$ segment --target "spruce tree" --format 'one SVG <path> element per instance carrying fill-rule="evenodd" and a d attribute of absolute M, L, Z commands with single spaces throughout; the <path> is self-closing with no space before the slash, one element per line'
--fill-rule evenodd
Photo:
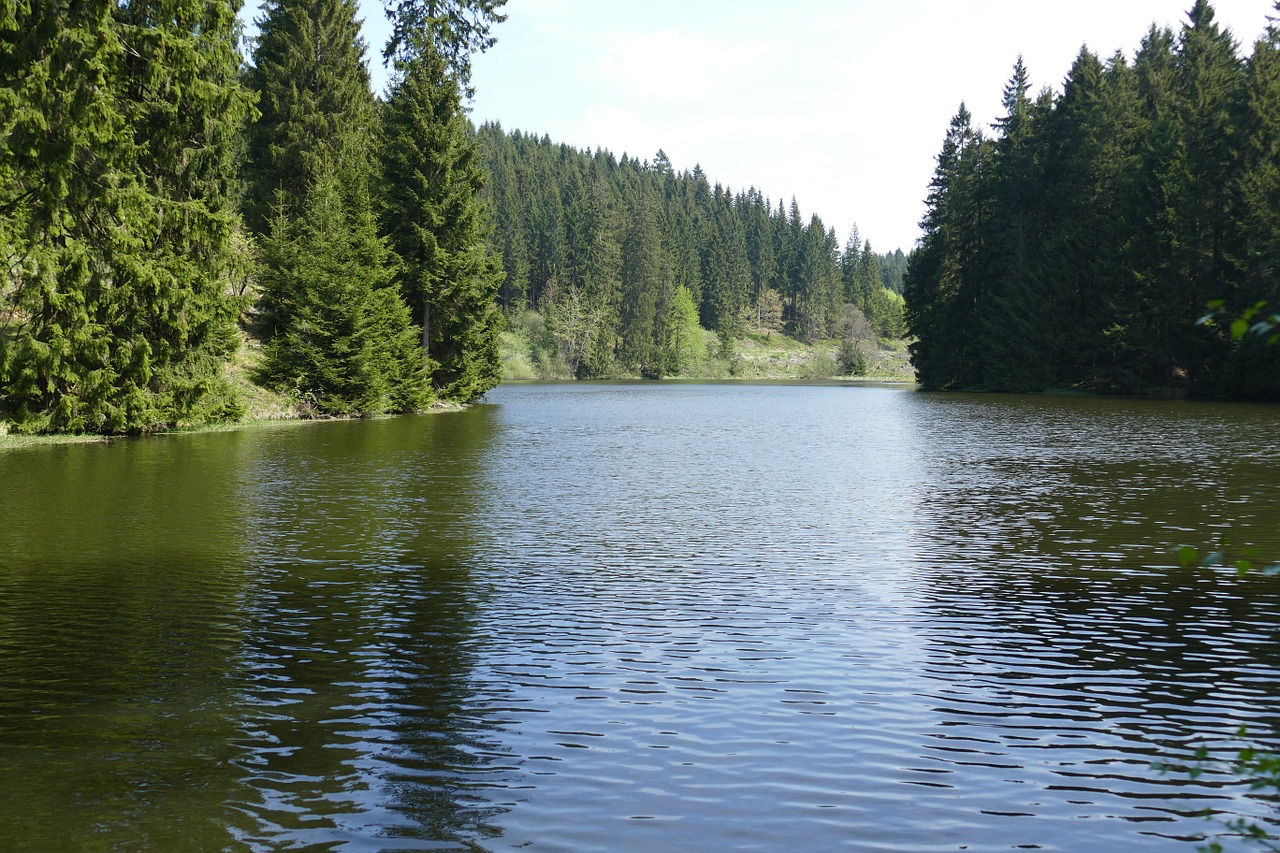
<path fill-rule="evenodd" d="M 1053 378 L 1049 324 L 1059 319 L 1049 288 L 1045 287 L 1040 267 L 1044 217 L 1043 164 L 1045 160 L 1042 124 L 1052 105 L 1048 95 L 1034 103 L 1029 96 L 1030 79 L 1020 56 L 1002 96 L 1005 113 L 996 123 L 997 136 L 992 144 L 989 216 L 985 222 L 983 269 L 984 289 L 976 310 L 975 347 L 982 361 L 980 385 L 1001 390 L 1043 390 Z"/>
<path fill-rule="evenodd" d="M 843 293 L 843 300 L 845 304 L 859 305 L 860 300 L 859 291 L 860 252 L 863 244 L 857 224 L 853 223 L 840 256 L 840 268 Z"/>
<path fill-rule="evenodd" d="M 988 146 L 981 133 L 972 127 L 972 114 L 962 104 L 949 126 L 930 187 L 920 242 L 910 257 L 904 283 L 908 331 L 916 340 L 909 346 L 919 382 L 926 388 L 976 387 L 981 380 L 973 336 L 978 319 L 975 311 L 982 292 L 981 266 L 982 236 L 985 225 L 981 179 L 988 155 Z"/>
<path fill-rule="evenodd" d="M 708 327 L 720 333 L 723 339 L 732 339 L 741 335 L 748 302 L 747 296 L 750 285 L 750 270 L 745 229 L 742 221 L 732 209 L 732 194 L 717 183 L 712 193 L 709 226 L 704 233 L 702 274 L 704 285 L 704 314 Z"/>
<path fill-rule="evenodd" d="M 478 154 L 489 177 L 482 190 L 482 198 L 490 210 L 492 223 L 491 245 L 495 253 L 501 257 L 504 274 L 499 291 L 499 304 L 508 314 L 515 315 L 527 307 L 530 301 L 529 286 L 532 268 L 530 263 L 529 230 L 523 212 L 518 154 L 511 136 L 507 135 L 498 123 L 484 123 L 477 133 Z"/>
<path fill-rule="evenodd" d="M 632 217 L 621 248 L 621 357 L 628 366 L 646 377 L 659 378 L 665 374 L 679 372 L 678 360 L 665 344 L 671 334 L 669 325 L 674 295 L 673 273 L 670 261 L 663 247 L 652 203 L 647 196 L 642 196 Z"/>
<path fill-rule="evenodd" d="M 572 323 L 568 326 L 576 340 L 572 346 L 579 354 L 574 374 L 579 378 L 604 378 L 614 374 L 618 339 L 621 292 L 621 247 L 618 235 L 620 224 L 618 212 L 606 187 L 590 164 L 584 161 L 566 169 L 566 180 L 561 189 L 564 198 L 565 258 L 561 295 L 571 301 Z"/>
<path fill-rule="evenodd" d="M 371 192 L 374 173 L 375 112 L 354 0 L 273 0 L 267 6 L 249 80 L 260 96 L 262 114 L 249 137 L 250 213 L 262 218 L 272 197 L 261 259 L 260 331 L 266 342 L 262 374 L 270 383 L 315 401 L 318 410 L 329 415 L 414 410 L 429 399 L 425 357 L 420 347 L 405 348 L 404 310 L 391 283 L 395 260 L 378 231 Z"/>
<path fill-rule="evenodd" d="M 461 401 L 475 400 L 502 379 L 497 343 L 502 319 L 495 302 L 503 274 L 498 260 L 487 252 L 488 219 L 480 198 L 484 175 L 479 159 L 477 143 L 462 111 L 458 85 L 432 40 L 425 38 L 414 52 L 400 60 L 382 123 L 383 227 L 399 260 L 399 288 L 419 325 L 422 350 L 433 363 L 432 381 L 442 398 Z"/>
<path fill-rule="evenodd" d="M 249 103 L 238 82 L 234 5 L 196 0 L 88 4 L 24 1 L 0 22 L 0 101 L 5 104 L 0 174 L 8 178 L 0 192 L 0 232 L 11 272 L 0 291 L 0 414 L 24 431 L 133 432 L 238 415 L 239 406 L 221 376 L 224 359 L 235 344 L 233 322 L 240 308 L 230 297 L 234 230 L 231 155 Z"/>
<path fill-rule="evenodd" d="M 1197 0 L 1181 33 L 1174 65 L 1174 109 L 1179 128 L 1179 149 L 1167 164 L 1162 176 L 1169 200 L 1167 225 L 1172 242 L 1170 249 L 1169 279 L 1163 295 L 1169 362 L 1173 384 L 1215 383 L 1215 370 L 1229 345 L 1223 337 L 1213 342 L 1195 322 L 1207 301 L 1217 298 L 1235 302 L 1240 281 L 1241 235 L 1244 229 L 1235 189 L 1240 158 L 1246 79 L 1233 37 L 1217 25 L 1208 0 Z"/>
<path fill-rule="evenodd" d="M 256 233 L 265 233 L 278 213 L 294 218 L 309 208 L 307 194 L 318 181 L 322 171 L 334 168 L 349 172 L 350 180 L 367 181 L 373 158 L 375 110 L 356 0 L 265 0 L 247 83 L 257 95 L 259 116 L 249 128 L 244 167 L 249 189 L 244 209 L 248 225 Z"/>
<path fill-rule="evenodd" d="M 292 217 L 280 211 L 262 245 L 262 286 L 290 305 L 289 319 L 266 344 L 262 380 L 268 385 L 295 392 L 304 406 L 312 406 L 319 414 L 336 415 L 415 411 L 427 402 L 426 365 L 406 308 L 393 284 L 388 248 L 378 236 L 373 218 L 353 216 L 346 189 L 332 170 L 322 169 L 306 197 L 306 209 Z"/>
<path fill-rule="evenodd" d="M 761 325 L 761 301 L 766 291 L 778 277 L 777 261 L 772 233 L 772 226 L 768 201 L 753 187 L 748 192 L 742 205 L 748 260 L 751 272 L 751 286 L 748 298 L 756 326 Z"/>
<path fill-rule="evenodd" d="M 392 34 L 384 50 L 384 59 L 391 61 L 405 60 L 418 54 L 425 36 L 431 39 L 435 53 L 446 63 L 449 73 L 468 97 L 473 95 L 470 85 L 470 55 L 474 52 L 482 52 L 497 43 L 490 29 L 507 18 L 500 11 L 507 0 L 384 0 L 384 9 L 393 26 Z"/>
<path fill-rule="evenodd" d="M 1236 195 L 1241 205 L 1240 287 L 1230 310 L 1241 311 L 1265 302 L 1268 314 L 1280 310 L 1280 1 L 1263 34 L 1255 43 L 1248 63 L 1247 88 L 1240 139 L 1240 158 Z M 1233 394 L 1274 399 L 1280 395 L 1280 347 L 1267 346 L 1267 337 L 1247 335 L 1232 343 L 1224 389 Z M 1213 298 L 1226 300 L 1225 294 Z"/>
<path fill-rule="evenodd" d="M 1246 307 L 1260 300 L 1272 300 L 1276 298 L 1280 280 L 1280 0 L 1276 0 L 1275 11 L 1262 37 L 1256 41 L 1248 66 L 1248 80 L 1242 139 L 1242 167 L 1239 171 L 1239 194 L 1245 207 L 1243 219 L 1247 244 L 1241 252 L 1246 282 L 1240 307 Z"/>

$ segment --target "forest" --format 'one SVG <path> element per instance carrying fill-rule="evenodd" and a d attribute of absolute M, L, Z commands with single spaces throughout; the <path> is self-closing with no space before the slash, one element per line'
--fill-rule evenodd
<path fill-rule="evenodd" d="M 1274 310 L 1280 279 L 1280 30 L 1275 17 L 1247 54 L 1217 23 L 1210 3 L 1197 0 L 1180 32 L 1152 26 L 1131 61 L 1120 51 L 1105 60 L 1082 47 L 1058 94 L 1047 88 L 1032 96 L 1029 73 L 1020 58 L 1003 92 L 1003 113 L 987 135 L 962 104 L 949 125 L 929 190 L 921 240 L 909 259 L 904 285 L 913 364 L 922 387 L 1010 391 L 1067 390 L 1114 393 L 1275 398 L 1280 390 L 1280 354 L 1265 335 L 1231 333 L 1239 317 Z"/>
<path fill-rule="evenodd" d="M 650 162 L 601 150 L 586 152 L 518 131 L 507 133 L 496 123 L 478 128 L 481 155 L 490 176 L 483 193 L 493 217 L 491 245 L 506 271 L 499 297 L 506 316 L 530 329 L 542 359 L 559 362 L 560 371 L 582 378 L 634 375 L 655 377 L 679 375 L 690 366 L 704 329 L 715 332 L 721 356 L 728 357 L 745 332 L 781 333 L 808 343 L 831 338 L 858 347 L 860 340 L 903 336 L 902 278 L 907 259 L 901 251 L 879 256 L 854 226 L 841 249 L 836 235 L 817 214 L 804 217 L 796 200 L 774 204 L 753 187 L 736 192 L 710 180 L 700 167 L 678 173 L 661 149 Z"/>
<path fill-rule="evenodd" d="M 262 8 L 247 64 L 242 52 L 237 3 L 213 0 L 21 0 L 0 6 L 0 310 L 0 424 L 16 432 L 133 433 L 237 418 L 245 408 L 232 366 L 252 342 L 252 381 L 285 395 L 306 413 L 331 416 L 415 411 L 437 400 L 471 401 L 501 380 L 496 343 L 502 320 L 495 301 L 502 270 L 488 252 L 477 145 L 462 107 L 469 83 L 469 55 L 491 46 L 502 0 L 394 0 L 386 9 L 395 27 L 382 57 L 395 71 L 385 99 L 373 95 L 356 0 L 269 0 Z"/>

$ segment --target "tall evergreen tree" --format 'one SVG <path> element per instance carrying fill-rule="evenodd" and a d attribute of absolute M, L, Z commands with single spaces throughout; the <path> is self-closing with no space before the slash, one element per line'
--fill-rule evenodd
<path fill-rule="evenodd" d="M 977 310 L 976 343 L 983 362 L 981 383 L 984 387 L 1005 390 L 1043 390 L 1052 380 L 1050 323 L 1058 317 L 1049 288 L 1044 287 L 1040 267 L 1044 217 L 1044 197 L 1041 171 L 1045 160 L 1041 124 L 1052 106 L 1047 94 L 1038 105 L 1029 98 L 1030 80 L 1020 56 L 1003 94 L 1004 115 L 996 122 L 988 187 L 991 200 L 985 227 L 984 289 Z"/>
<path fill-rule="evenodd" d="M 268 193 L 272 193 L 270 228 L 263 241 L 260 301 L 266 360 L 261 374 L 272 382 L 316 399 L 322 411 L 342 414 L 410 410 L 429 399 L 424 351 L 406 348 L 402 314 L 391 285 L 394 258 L 378 232 L 371 188 L 374 177 L 375 112 L 355 2 L 351 0 L 271 0 L 267 6 L 249 80 L 261 96 L 262 114 L 249 139 L 250 213 L 261 218 Z"/>
<path fill-rule="evenodd" d="M 220 376 L 223 360 L 235 344 L 232 324 L 239 308 L 228 294 L 233 260 L 231 241 L 235 225 L 230 157 L 249 103 L 238 81 L 234 5 L 197 0 L 72 4 L 52 0 L 28 0 L 0 18 L 0 130 L 7 140 L 0 152 L 0 237 L 9 272 L 0 290 L 0 412 L 21 430 L 124 432 L 235 415 L 239 409 Z"/>
<path fill-rule="evenodd" d="M 748 302 L 748 292 L 750 285 L 750 270 L 745 229 L 742 221 L 733 210 L 731 192 L 717 184 L 712 193 L 709 227 L 704 236 L 702 275 L 704 283 L 704 313 L 707 318 L 707 326 L 719 332 L 723 340 L 730 340 L 741 335 Z"/>
<path fill-rule="evenodd" d="M 859 288 L 862 301 L 856 304 L 863 312 L 878 336 L 886 338 L 900 338 L 904 330 L 901 302 L 891 291 L 884 287 L 879 258 L 873 251 L 869 240 L 864 242 L 863 250 L 857 261 Z"/>
<path fill-rule="evenodd" d="M 649 199 L 642 194 L 621 246 L 621 355 L 624 363 L 646 377 L 659 378 L 665 374 L 678 372 L 678 366 L 667 344 L 670 334 L 670 314 L 675 295 L 672 266 L 662 244 L 655 213 Z"/>
<path fill-rule="evenodd" d="M 926 388 L 972 387 L 978 384 L 980 376 L 973 340 L 977 305 L 981 292 L 980 262 L 984 221 L 982 176 L 988 148 L 980 132 L 972 127 L 972 113 L 962 104 L 949 126 L 930 187 L 922 229 L 922 239 L 910 257 L 904 282 L 908 330 L 915 339 L 910 349 L 919 382 Z"/>
<path fill-rule="evenodd" d="M 1166 357 L 1173 384 L 1216 381 L 1198 367 L 1219 365 L 1225 341 L 1214 342 L 1194 323 L 1210 297 L 1235 301 L 1242 247 L 1238 238 L 1243 230 L 1238 202 L 1235 197 L 1246 80 L 1234 38 L 1218 26 L 1208 0 L 1197 0 L 1180 35 L 1174 65 L 1173 105 L 1179 145 L 1160 173 L 1168 201 L 1164 221 L 1171 242 L 1162 302 L 1165 323 Z"/>
<path fill-rule="evenodd" d="M 261 378 L 267 385 L 294 390 L 322 414 L 335 415 L 414 411 L 427 402 L 426 364 L 408 313 L 393 283 L 388 248 L 378 236 L 373 218 L 354 213 L 345 189 L 333 171 L 322 170 L 307 196 L 307 207 L 297 217 L 279 213 L 263 241 L 261 274 L 264 288 L 291 305 L 290 318 L 265 345 L 266 356 Z"/>
<path fill-rule="evenodd" d="M 1280 280 L 1280 0 L 1276 0 L 1275 11 L 1262 37 L 1256 41 L 1248 66 L 1248 77 L 1242 139 L 1242 164 L 1239 181 L 1239 195 L 1244 206 L 1243 223 L 1247 243 L 1240 254 L 1246 282 L 1242 303 L 1246 306 L 1259 300 L 1275 300 Z"/>
<path fill-rule="evenodd" d="M 367 182 L 372 169 L 375 110 L 356 0 L 265 0 L 247 83 L 258 96 L 259 117 L 248 129 L 245 168 L 249 188 L 245 206 L 247 224 L 255 233 L 265 233 L 282 204 L 285 216 L 298 216 L 308 208 L 307 195 L 323 171 L 338 167 L 342 184 Z"/>
<path fill-rule="evenodd" d="M 1239 156 L 1234 197 L 1240 205 L 1239 288 L 1231 302 L 1233 311 L 1240 311 L 1265 302 L 1269 313 L 1280 309 L 1280 2 L 1276 4 L 1264 33 L 1256 40 L 1247 64 L 1247 78 L 1239 139 Z M 1249 334 L 1230 344 L 1230 355 L 1223 379 L 1224 390 L 1234 394 L 1274 398 L 1280 394 L 1280 348 L 1267 345 L 1267 338 Z M 1213 297 L 1226 300 L 1226 293 Z"/>
<path fill-rule="evenodd" d="M 753 187 L 748 192 L 742 203 L 748 260 L 751 272 L 751 285 L 748 300 L 756 325 L 760 325 L 762 317 L 760 309 L 765 293 L 777 279 L 778 267 L 773 238 L 769 202 Z"/>
<path fill-rule="evenodd" d="M 905 282 L 911 329 L 918 336 L 912 355 L 922 382 L 929 387 L 1039 388 L 1051 383 L 1106 391 L 1275 394 L 1276 353 L 1252 340 L 1234 340 L 1227 330 L 1195 322 L 1211 299 L 1248 307 L 1273 298 L 1280 186 L 1277 139 L 1280 92 L 1274 20 L 1245 63 L 1230 33 L 1218 27 L 1209 1 L 1196 0 L 1180 33 L 1152 26 L 1131 65 L 1118 53 L 1105 64 L 1082 48 L 1058 98 L 1026 99 L 1028 83 L 1020 63 L 1005 93 L 1006 111 L 992 143 L 966 146 L 955 122 L 939 158 L 919 249 L 912 255 Z M 965 166 L 967 147 L 977 152 L 977 170 Z"/>
<path fill-rule="evenodd" d="M 855 222 L 851 228 L 840 257 L 840 268 L 843 293 L 843 303 L 858 306 L 860 287 L 859 277 L 862 242 L 858 227 Z"/>
<path fill-rule="evenodd" d="M 399 288 L 420 324 L 422 349 L 432 364 L 432 381 L 443 397 L 468 402 L 496 385 L 502 378 L 497 344 L 501 321 L 495 300 L 503 271 L 487 249 L 488 219 L 479 196 L 484 176 L 478 159 L 477 144 L 462 112 L 458 83 L 431 39 L 420 42 L 417 51 L 399 61 L 398 74 L 383 115 L 383 146 L 384 228 L 399 259 Z"/>
<path fill-rule="evenodd" d="M 451 76 L 468 98 L 472 96 L 470 58 L 472 52 L 482 52 L 497 43 L 491 28 L 507 19 L 500 11 L 507 0 L 384 0 L 384 9 L 393 26 L 392 33 L 384 50 L 384 59 L 390 61 L 407 59 L 417 54 L 421 49 L 424 39 L 429 39 L 436 54 L 443 59 Z"/>
<path fill-rule="evenodd" d="M 803 230 L 803 241 L 800 245 L 795 315 L 795 329 L 798 337 L 808 343 L 830 336 L 836 331 L 840 314 L 842 289 L 836 264 L 835 237 L 827 232 L 818 214 L 813 214 L 809 223 Z"/>

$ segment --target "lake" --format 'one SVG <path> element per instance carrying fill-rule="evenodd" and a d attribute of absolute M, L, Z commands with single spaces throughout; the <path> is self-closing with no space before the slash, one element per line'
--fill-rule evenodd
<path fill-rule="evenodd" d="M 1233 569 L 1177 566 L 1176 545 L 1210 548 L 1222 537 L 1280 559 L 1280 408 L 1219 403 L 923 393 L 901 388 L 841 384 L 510 384 L 468 411 L 369 421 L 254 426 L 235 431 L 0 452 L 0 850 L 180 850 L 741 851 L 1192 850 L 1191 837 L 1214 826 L 1186 812 L 1206 808 L 1277 824 L 1276 809 L 1229 775 L 1161 773 L 1153 762 L 1185 762 L 1201 743 L 1226 756 L 1241 723 L 1270 748 L 1280 747 L 1280 578 L 1237 578 Z"/>

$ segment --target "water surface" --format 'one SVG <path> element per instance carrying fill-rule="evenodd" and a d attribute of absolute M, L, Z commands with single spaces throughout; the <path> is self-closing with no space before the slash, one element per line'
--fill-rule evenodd
<path fill-rule="evenodd" d="M 1228 537 L 1280 555 L 1280 463 L 1273 450 L 1280 409 L 1223 404 L 924 394 L 892 388 L 793 385 L 508 385 L 466 413 L 16 450 L 0 455 L 0 791 L 0 849 L 635 850 L 1187 850 L 1205 823 L 1182 812 L 1207 807 L 1273 821 L 1273 808 L 1221 773 L 1194 780 L 1153 770 L 1153 760 L 1184 760 L 1200 742 L 1222 751 L 1241 722 L 1268 741 L 1280 719 L 1277 583 L 1212 569 L 1178 569 L 1171 548 Z"/>

